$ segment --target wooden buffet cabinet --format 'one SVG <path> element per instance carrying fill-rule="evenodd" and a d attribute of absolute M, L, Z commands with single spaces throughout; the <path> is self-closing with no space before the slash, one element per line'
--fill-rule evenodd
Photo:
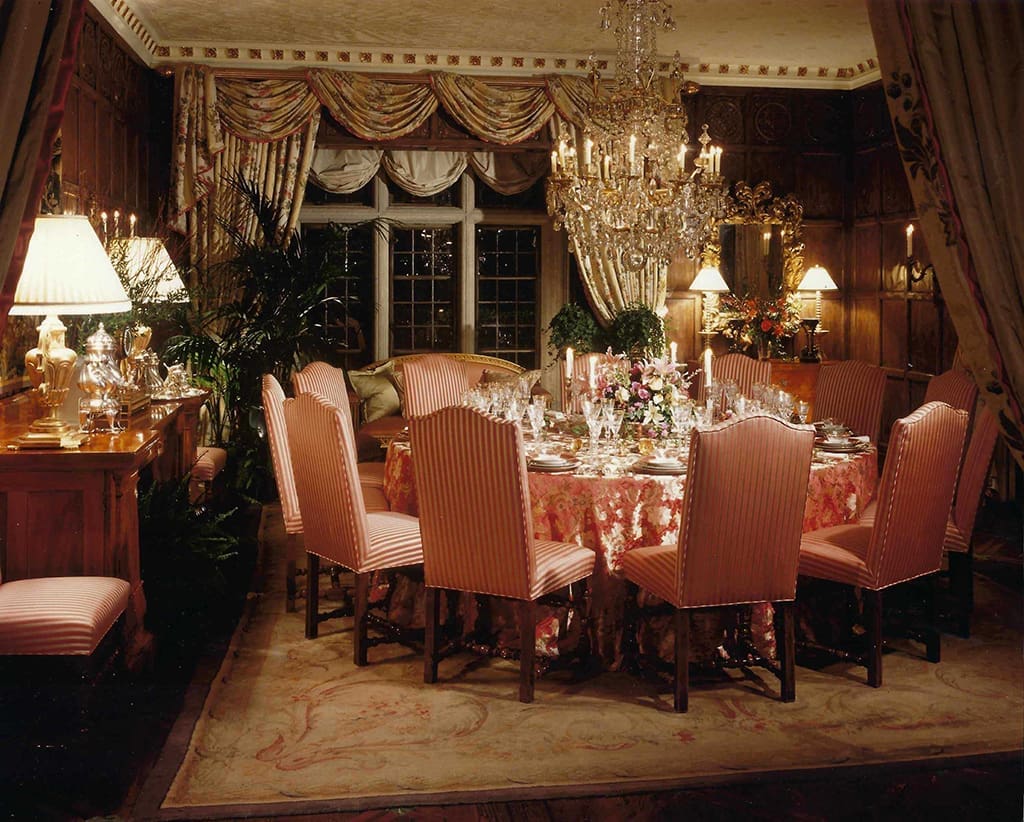
<path fill-rule="evenodd" d="M 141 472 L 151 471 L 155 480 L 178 478 L 188 471 L 196 456 L 195 431 L 200 409 L 206 394 L 177 401 L 152 404 L 149 409 L 133 418 L 124 433 L 95 433 L 77 449 L 17 449 L 12 442 L 37 415 L 36 403 L 24 397 L 4 402 L 0 436 L 0 558 L 4 580 L 64 575 L 108 575 L 126 579 L 133 587 L 126 617 L 126 657 L 136 664 L 148 657 L 152 639 L 144 626 L 146 603 L 141 579 L 137 490 Z"/>

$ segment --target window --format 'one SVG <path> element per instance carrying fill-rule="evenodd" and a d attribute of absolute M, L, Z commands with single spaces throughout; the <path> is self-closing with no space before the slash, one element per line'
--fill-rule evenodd
<path fill-rule="evenodd" d="M 347 368 L 355 368 L 373 360 L 373 254 L 373 227 L 364 225 L 346 226 L 332 224 L 325 226 L 307 225 L 303 227 L 303 255 L 325 256 L 333 278 L 327 290 L 326 298 L 319 321 L 322 325 L 324 337 L 334 345 L 337 365 Z"/>
<path fill-rule="evenodd" d="M 457 351 L 457 261 L 456 252 L 457 230 L 449 227 L 408 229 L 395 227 L 391 233 L 391 321 L 392 353 L 397 355 L 433 351 Z"/>
<path fill-rule="evenodd" d="M 537 367 L 537 294 L 540 264 L 539 243 L 540 228 L 536 226 L 512 227 L 479 226 L 476 230 L 477 287 L 476 352 L 508 359 L 530 369 Z"/>

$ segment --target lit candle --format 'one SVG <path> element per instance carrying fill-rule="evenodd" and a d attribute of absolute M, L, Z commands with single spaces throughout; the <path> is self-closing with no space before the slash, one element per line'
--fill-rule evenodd
<path fill-rule="evenodd" d="M 134 237 L 135 226 L 137 221 L 136 215 L 132 214 L 129 216 L 130 228 L 130 236 Z"/>
<path fill-rule="evenodd" d="M 565 163 L 565 159 L 566 145 L 564 141 L 560 141 L 558 149 L 558 159 L 560 164 L 564 167 Z"/>
<path fill-rule="evenodd" d="M 763 256 L 767 257 L 770 251 L 771 231 L 765 231 L 762 236 L 763 248 Z"/>
<path fill-rule="evenodd" d="M 552 151 L 551 156 L 551 174 L 557 174 L 557 169 L 558 155 L 557 151 Z"/>
<path fill-rule="evenodd" d="M 723 151 L 722 147 L 716 147 L 713 149 L 714 153 L 714 170 L 715 174 L 720 174 L 721 170 L 721 159 Z"/>
<path fill-rule="evenodd" d="M 677 341 L 671 341 L 669 345 L 670 355 L 670 360 L 673 365 L 677 362 Z"/>
<path fill-rule="evenodd" d="M 101 219 L 103 230 L 104 235 L 108 234 L 107 233 L 108 227 L 107 225 L 108 221 L 108 215 L 104 210 L 101 214 Z"/>
<path fill-rule="evenodd" d="M 906 254 L 907 258 L 912 258 L 913 254 L 913 240 L 914 226 L 909 224 L 906 226 Z"/>
<path fill-rule="evenodd" d="M 712 352 L 710 347 L 705 349 L 703 356 L 704 385 L 707 389 L 713 384 L 712 371 Z"/>
<path fill-rule="evenodd" d="M 118 210 L 113 211 L 113 233 L 116 239 L 118 233 L 119 225 L 119 221 L 120 215 Z"/>
<path fill-rule="evenodd" d="M 612 163 L 610 154 L 606 154 L 604 157 L 604 176 L 605 180 L 609 180 L 611 176 L 611 167 Z"/>
<path fill-rule="evenodd" d="M 571 380 L 573 376 L 574 360 L 574 352 L 572 347 L 567 347 L 565 353 L 565 361 L 566 379 Z"/>
<path fill-rule="evenodd" d="M 589 172 L 592 160 L 593 139 L 587 138 L 584 145 L 584 164 L 587 171 Z"/>
<path fill-rule="evenodd" d="M 631 168 L 635 162 L 636 150 L 636 135 L 631 135 L 629 145 L 629 160 Z"/>
<path fill-rule="evenodd" d="M 681 172 L 685 172 L 685 157 L 687 148 L 684 142 L 680 147 L 677 158 Z"/>

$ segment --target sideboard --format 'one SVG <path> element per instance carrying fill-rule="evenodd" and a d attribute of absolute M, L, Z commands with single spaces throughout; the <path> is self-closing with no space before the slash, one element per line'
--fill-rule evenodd
<path fill-rule="evenodd" d="M 155 403 L 133 418 L 123 433 L 95 433 L 77 449 L 17 449 L 13 442 L 36 415 L 36 404 L 24 396 L 6 404 L 0 414 L 0 558 L 3 580 L 66 575 L 108 575 L 125 579 L 133 586 L 126 619 L 126 656 L 131 666 L 148 658 L 152 640 L 144 625 L 146 603 L 140 571 L 137 489 L 141 471 L 150 470 L 156 479 L 171 479 L 187 471 L 195 459 L 195 423 L 206 394 L 175 402 Z"/>

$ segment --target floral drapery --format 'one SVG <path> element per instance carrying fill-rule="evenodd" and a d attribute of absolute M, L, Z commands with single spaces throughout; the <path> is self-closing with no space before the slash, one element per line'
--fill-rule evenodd
<path fill-rule="evenodd" d="M 251 80 L 217 77 L 206 68 L 189 66 L 178 70 L 175 165 L 172 177 L 173 225 L 189 237 L 192 259 L 208 270 L 228 253 L 220 223 L 227 218 L 233 226 L 242 216 L 224 181 L 236 173 L 272 185 L 272 196 L 287 216 L 280 227 L 283 234 L 295 228 L 310 168 L 318 185 L 333 191 L 352 191 L 366 184 L 380 165 L 407 190 L 422 195 L 446 179 L 456 180 L 468 164 L 492 187 L 507 194 L 522 191 L 543 174 L 543 168 L 502 153 L 441 153 L 431 161 L 412 152 L 336 152 L 332 159 L 322 155 L 313 169 L 313 144 L 322 106 L 332 118 L 363 139 L 377 141 L 401 137 L 418 129 L 440 106 L 473 136 L 504 146 L 524 141 L 542 129 L 582 123 L 582 115 L 595 92 L 586 78 L 566 76 L 525 84 L 489 83 L 464 75 L 434 73 L 421 82 L 381 80 L 350 72 L 310 70 L 304 80 Z M 654 267 L 629 276 L 607 254 L 590 261 L 576 251 L 586 290 L 599 318 L 606 323 L 627 303 L 640 301 L 660 311 L 664 307 L 666 275 Z"/>
<path fill-rule="evenodd" d="M 1024 84 L 1024 6 L 1018 3 L 985 3 L 949 0 L 921 3 L 908 0 L 869 0 L 868 7 L 891 118 L 922 230 L 948 308 L 958 334 L 963 359 L 973 373 L 987 406 L 997 415 L 1006 442 L 1018 463 L 1024 467 L 1022 404 L 1024 396 L 1024 244 L 1020 222 L 1024 209 L 1024 161 L 1015 144 L 1024 128 L 1020 91 Z"/>

